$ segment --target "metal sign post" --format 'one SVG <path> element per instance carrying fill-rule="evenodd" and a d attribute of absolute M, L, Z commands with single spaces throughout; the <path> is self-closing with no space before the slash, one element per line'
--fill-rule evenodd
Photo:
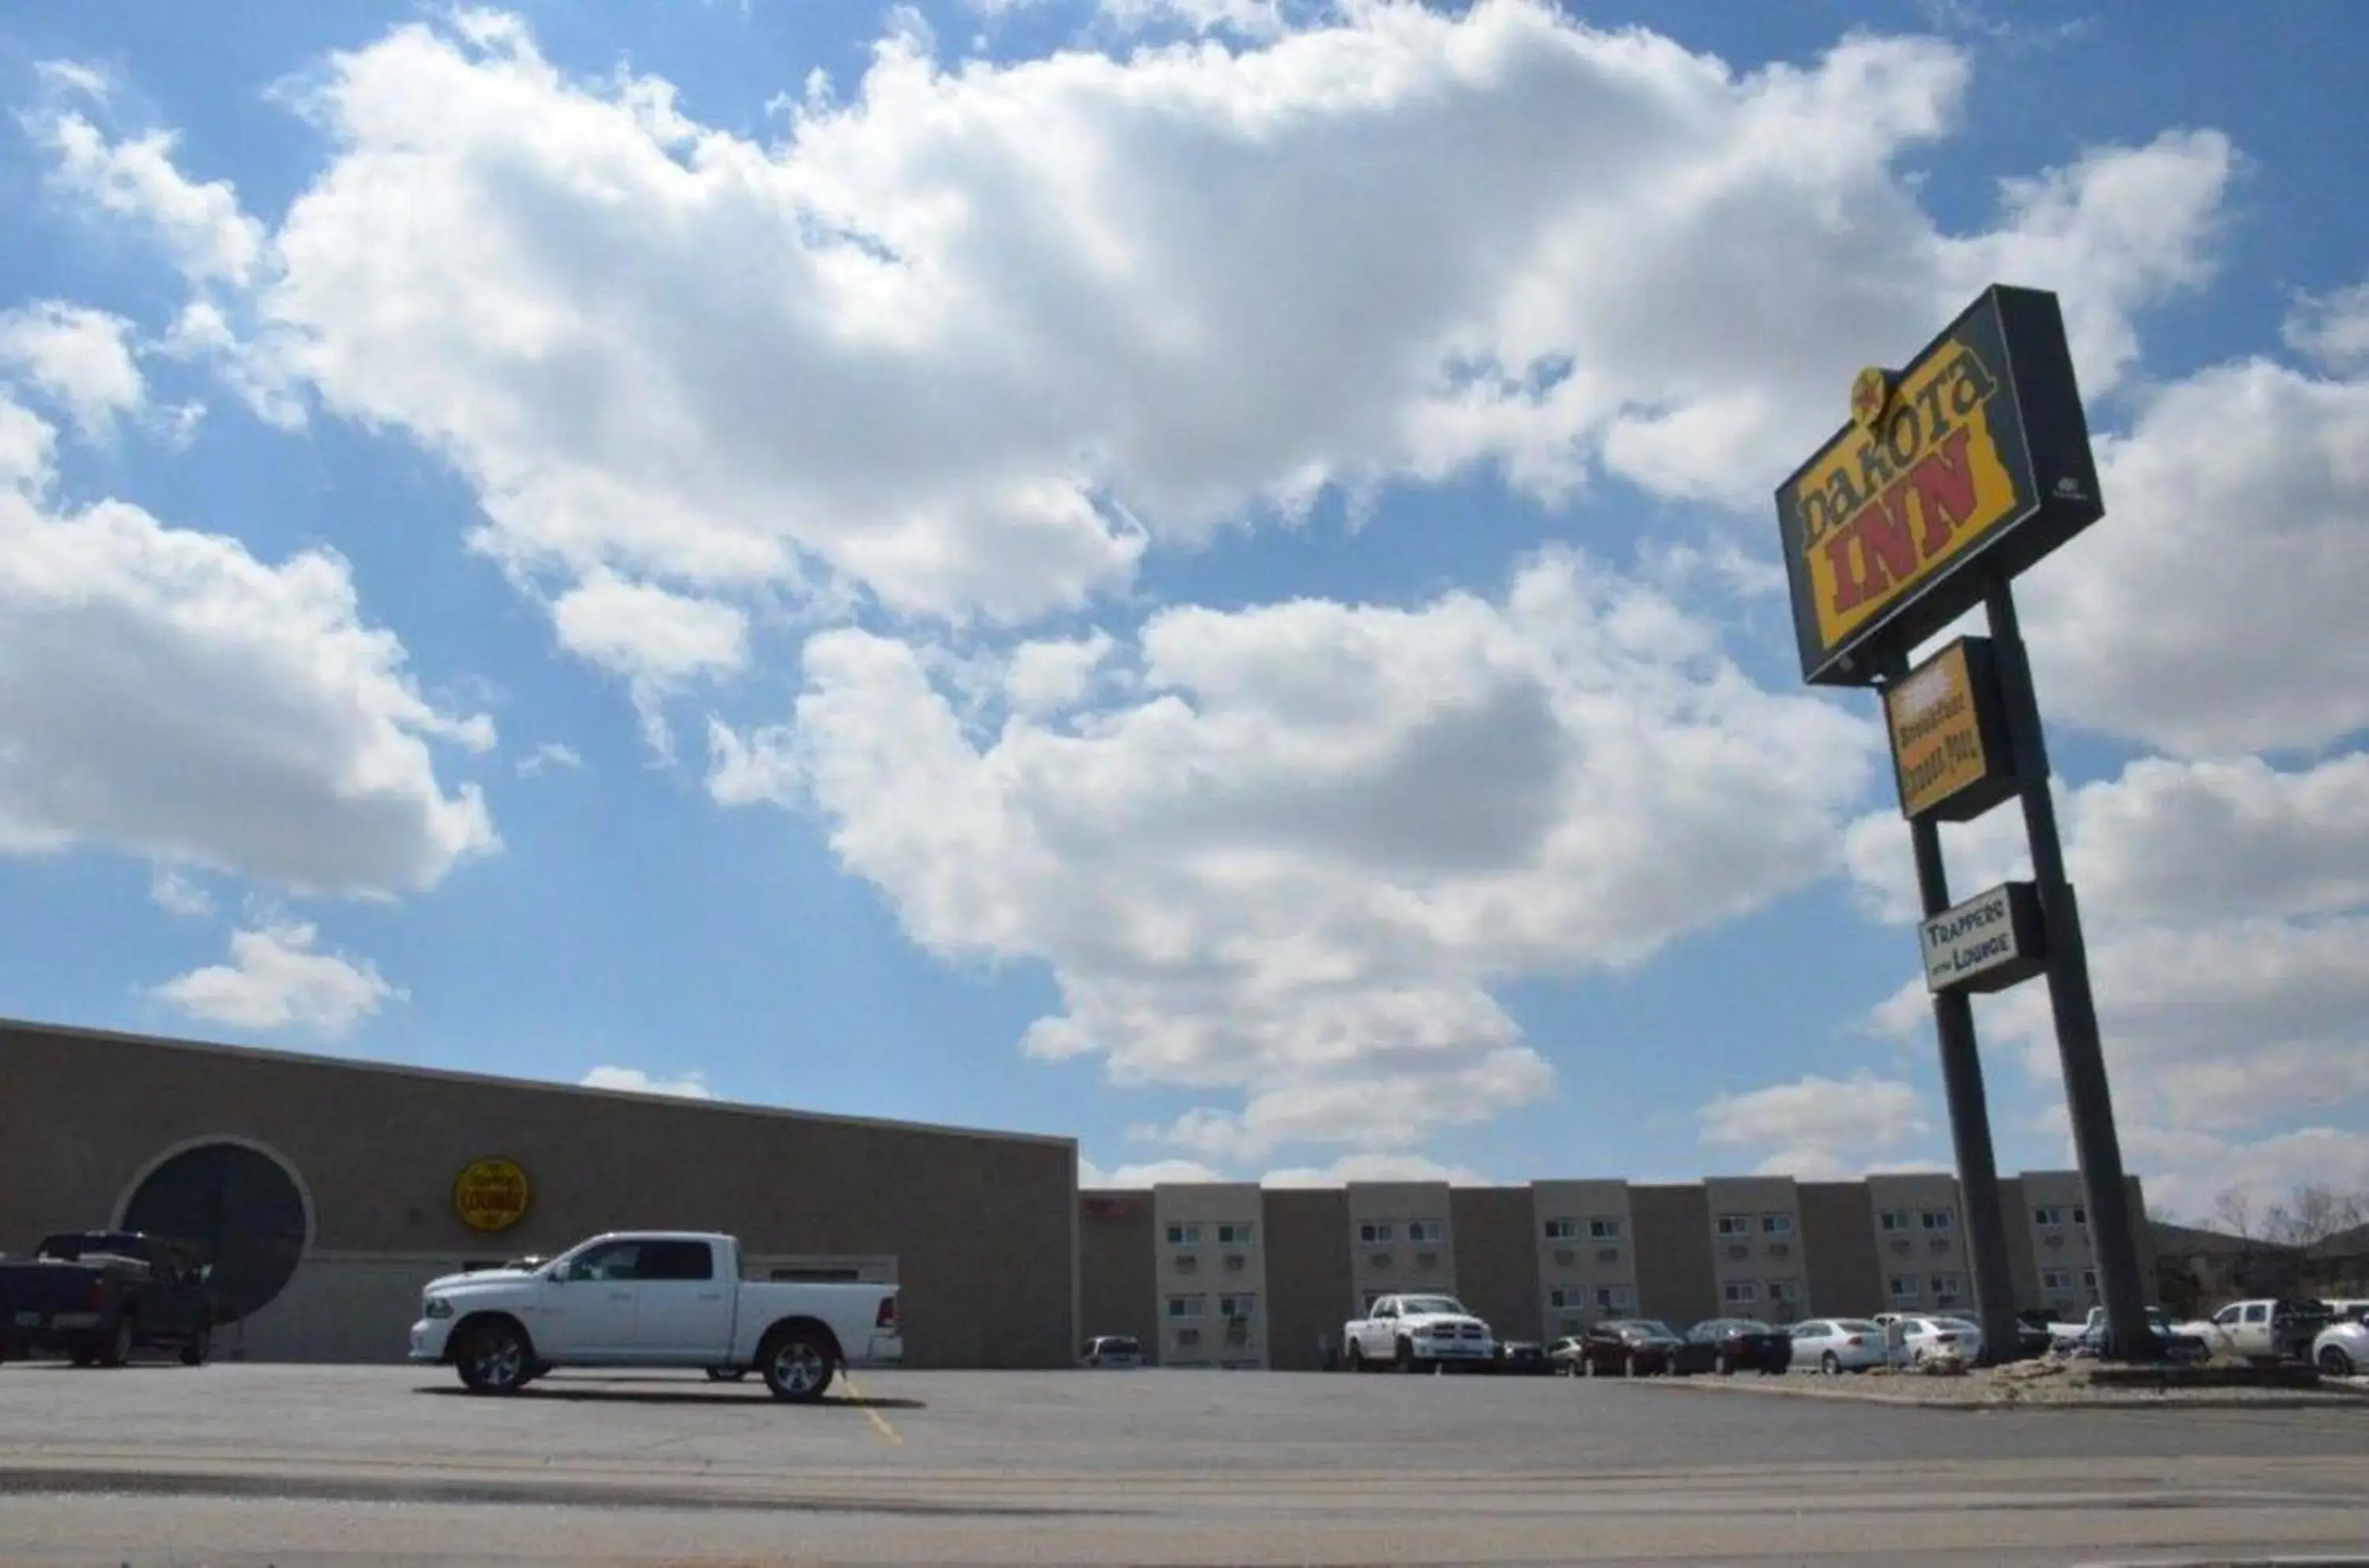
<path fill-rule="evenodd" d="M 1997 1364 L 2020 1345 L 2020 1332 L 1985 1084 L 1969 994 L 1962 990 L 1936 990 L 1931 999 L 1978 1316 L 1983 1332 L 1983 1364 Z M 1942 914 L 1951 905 L 1937 821 L 1927 816 L 1910 823 L 1922 905 L 1928 920 Z"/>
<path fill-rule="evenodd" d="M 2033 870 L 2047 933 L 2046 979 L 2066 1088 L 2069 1120 L 2085 1195 L 2094 1264 L 2099 1273 L 2109 1357 L 2126 1360 L 2157 1359 L 2160 1351 L 2148 1321 L 2125 1177 L 2077 908 L 2066 869 L 2050 784 L 2050 771 L 2033 682 L 2010 584 L 2003 581 L 1987 595 L 1986 605 L 2002 704 L 2021 780 L 2020 789 Z"/>

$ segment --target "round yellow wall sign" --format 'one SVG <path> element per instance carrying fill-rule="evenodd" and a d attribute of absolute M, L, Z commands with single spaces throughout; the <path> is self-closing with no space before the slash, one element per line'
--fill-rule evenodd
<path fill-rule="evenodd" d="M 493 1232 L 510 1229 L 525 1216 L 530 1199 L 530 1185 L 523 1169 L 507 1158 L 488 1158 L 473 1162 L 463 1169 L 454 1182 L 452 1196 L 455 1210 L 465 1224 L 479 1231 Z"/>

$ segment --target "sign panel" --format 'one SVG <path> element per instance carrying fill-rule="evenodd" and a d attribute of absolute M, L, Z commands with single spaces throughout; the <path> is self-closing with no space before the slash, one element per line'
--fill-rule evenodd
<path fill-rule="evenodd" d="M 1963 990 L 1986 992 L 2007 989 L 2042 972 L 2046 958 L 2036 888 L 2031 883 L 2013 882 L 1999 885 L 1922 923 L 1920 933 L 1928 990 L 1934 992 Z"/>
<path fill-rule="evenodd" d="M 485 1232 L 498 1232 L 517 1225 L 527 1211 L 532 1191 L 526 1174 L 515 1162 L 503 1158 L 486 1158 L 471 1162 L 460 1172 L 453 1185 L 452 1201 L 457 1214 L 469 1228 Z"/>
<path fill-rule="evenodd" d="M 1884 688 L 1883 703 L 1903 814 L 1912 820 L 1925 817 L 1954 822 L 1971 821 L 2014 794 L 2018 784 L 2006 743 L 1989 640 L 1963 638 L 1952 643 L 1908 675 Z"/>
<path fill-rule="evenodd" d="M 1813 684 L 1868 685 L 1983 598 L 2103 515 L 2096 471 L 2056 297 L 2045 292 L 1994 285 L 1900 371 L 1862 370 L 1850 389 L 1850 420 L 1777 490 L 1776 500 L 1804 678 Z"/>

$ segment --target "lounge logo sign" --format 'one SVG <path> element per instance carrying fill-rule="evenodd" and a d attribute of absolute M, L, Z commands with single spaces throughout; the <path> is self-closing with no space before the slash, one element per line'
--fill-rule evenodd
<path fill-rule="evenodd" d="M 1814 684 L 1862 685 L 1979 601 L 1993 582 L 2009 578 L 2103 514 L 2058 304 L 2049 292 L 1993 287 L 1899 372 L 1866 369 L 1852 381 L 1848 422 L 1779 488 L 1776 495 L 1804 677 Z"/>
<path fill-rule="evenodd" d="M 531 1186 L 525 1172 L 518 1163 L 505 1157 L 479 1159 L 464 1167 L 455 1179 L 452 1196 L 454 1209 L 464 1224 L 480 1232 L 499 1232 L 512 1228 L 524 1218 L 531 1201 Z"/>
<path fill-rule="evenodd" d="M 2003 883 L 1923 922 L 1920 933 L 1928 990 L 1938 993 L 1957 990 L 1986 992 L 2008 989 L 2043 971 L 2045 956 L 2040 908 L 2035 887 L 2028 882 Z"/>

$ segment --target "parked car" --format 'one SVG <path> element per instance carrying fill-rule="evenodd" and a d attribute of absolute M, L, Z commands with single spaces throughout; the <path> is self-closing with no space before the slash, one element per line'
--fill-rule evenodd
<path fill-rule="evenodd" d="M 1811 1369 L 1829 1375 L 1862 1371 L 1888 1364 L 1888 1345 L 1883 1326 L 1868 1319 L 1812 1319 L 1791 1325 L 1791 1367 Z"/>
<path fill-rule="evenodd" d="M 132 1231 L 60 1232 L 42 1239 L 32 1259 L 0 1262 L 0 1359 L 63 1353 L 77 1367 L 122 1367 L 138 1349 L 170 1348 L 186 1365 L 201 1365 L 209 1358 L 217 1308 L 207 1268 L 191 1253 L 169 1241 Z"/>
<path fill-rule="evenodd" d="M 1670 1373 L 1677 1369 L 1677 1356 L 1685 1341 L 1665 1323 L 1653 1320 L 1609 1320 L 1593 1324 L 1574 1340 L 1566 1342 L 1574 1347 L 1566 1365 L 1574 1376 L 1646 1376 Z"/>
<path fill-rule="evenodd" d="M 1793 1346 L 1791 1334 L 1757 1319 L 1723 1318 L 1699 1322 L 1688 1333 L 1678 1356 L 1678 1371 L 1710 1370 L 1722 1376 L 1751 1368 L 1766 1375 L 1782 1373 L 1791 1368 Z"/>
<path fill-rule="evenodd" d="M 1556 1370 L 1554 1364 L 1549 1360 L 1545 1347 L 1536 1342 L 1509 1341 L 1500 1343 L 1497 1366 L 1500 1372 L 1508 1375 L 1528 1376 L 1549 1375 Z"/>
<path fill-rule="evenodd" d="M 1982 1360 L 1983 1337 L 1980 1326 L 1965 1319 L 1951 1316 L 1909 1316 L 1901 1321 L 1902 1345 L 1906 1364 L 1916 1366 L 1943 1356 L 1953 1356 L 1971 1364 Z"/>
<path fill-rule="evenodd" d="M 554 1368 L 567 1367 L 683 1368 L 730 1378 L 754 1368 L 777 1398 L 803 1402 L 819 1400 L 841 1368 L 898 1365 L 903 1356 L 896 1286 L 832 1282 L 750 1282 L 743 1279 L 738 1241 L 717 1232 L 611 1232 L 588 1239 L 537 1268 L 485 1270 L 444 1276 L 428 1284 L 410 1339 L 411 1360 L 455 1367 L 464 1388 L 476 1394 L 510 1395 Z"/>
<path fill-rule="evenodd" d="M 2317 1335 L 2335 1319 L 2326 1303 L 2304 1297 L 2241 1299 L 2223 1307 L 2205 1322 L 2178 1324 L 2178 1332 L 2201 1336 L 2214 1352 L 2256 1360 L 2307 1360 Z"/>
<path fill-rule="evenodd" d="M 2311 1347 L 2311 1361 L 2325 1377 L 2349 1377 L 2369 1375 L 2369 1308 L 2363 1313 L 2332 1322 L 2316 1336 Z"/>
<path fill-rule="evenodd" d="M 1449 1365 L 1489 1367 L 1495 1361 L 1495 1343 L 1488 1324 L 1450 1296 L 1426 1293 L 1379 1296 L 1366 1317 L 1345 1323 L 1343 1336 L 1345 1357 L 1353 1372 L 1389 1366 L 1410 1373 Z"/>
<path fill-rule="evenodd" d="M 2050 1349 L 2065 1354 L 2084 1344 L 2094 1344 L 2103 1339 L 2106 1316 L 2103 1306 L 2093 1306 L 2079 1322 L 2062 1322 L 2050 1323 L 2051 1338 Z M 2169 1310 L 2160 1307 L 2147 1307 L 2146 1312 L 2148 1322 L 2159 1336 L 2203 1337 L 2182 1328 Z"/>
<path fill-rule="evenodd" d="M 1082 1368 L 1106 1369 L 1136 1369 L 1145 1365 L 1139 1342 L 1131 1335 L 1102 1335 L 1087 1340 L 1079 1363 Z"/>

